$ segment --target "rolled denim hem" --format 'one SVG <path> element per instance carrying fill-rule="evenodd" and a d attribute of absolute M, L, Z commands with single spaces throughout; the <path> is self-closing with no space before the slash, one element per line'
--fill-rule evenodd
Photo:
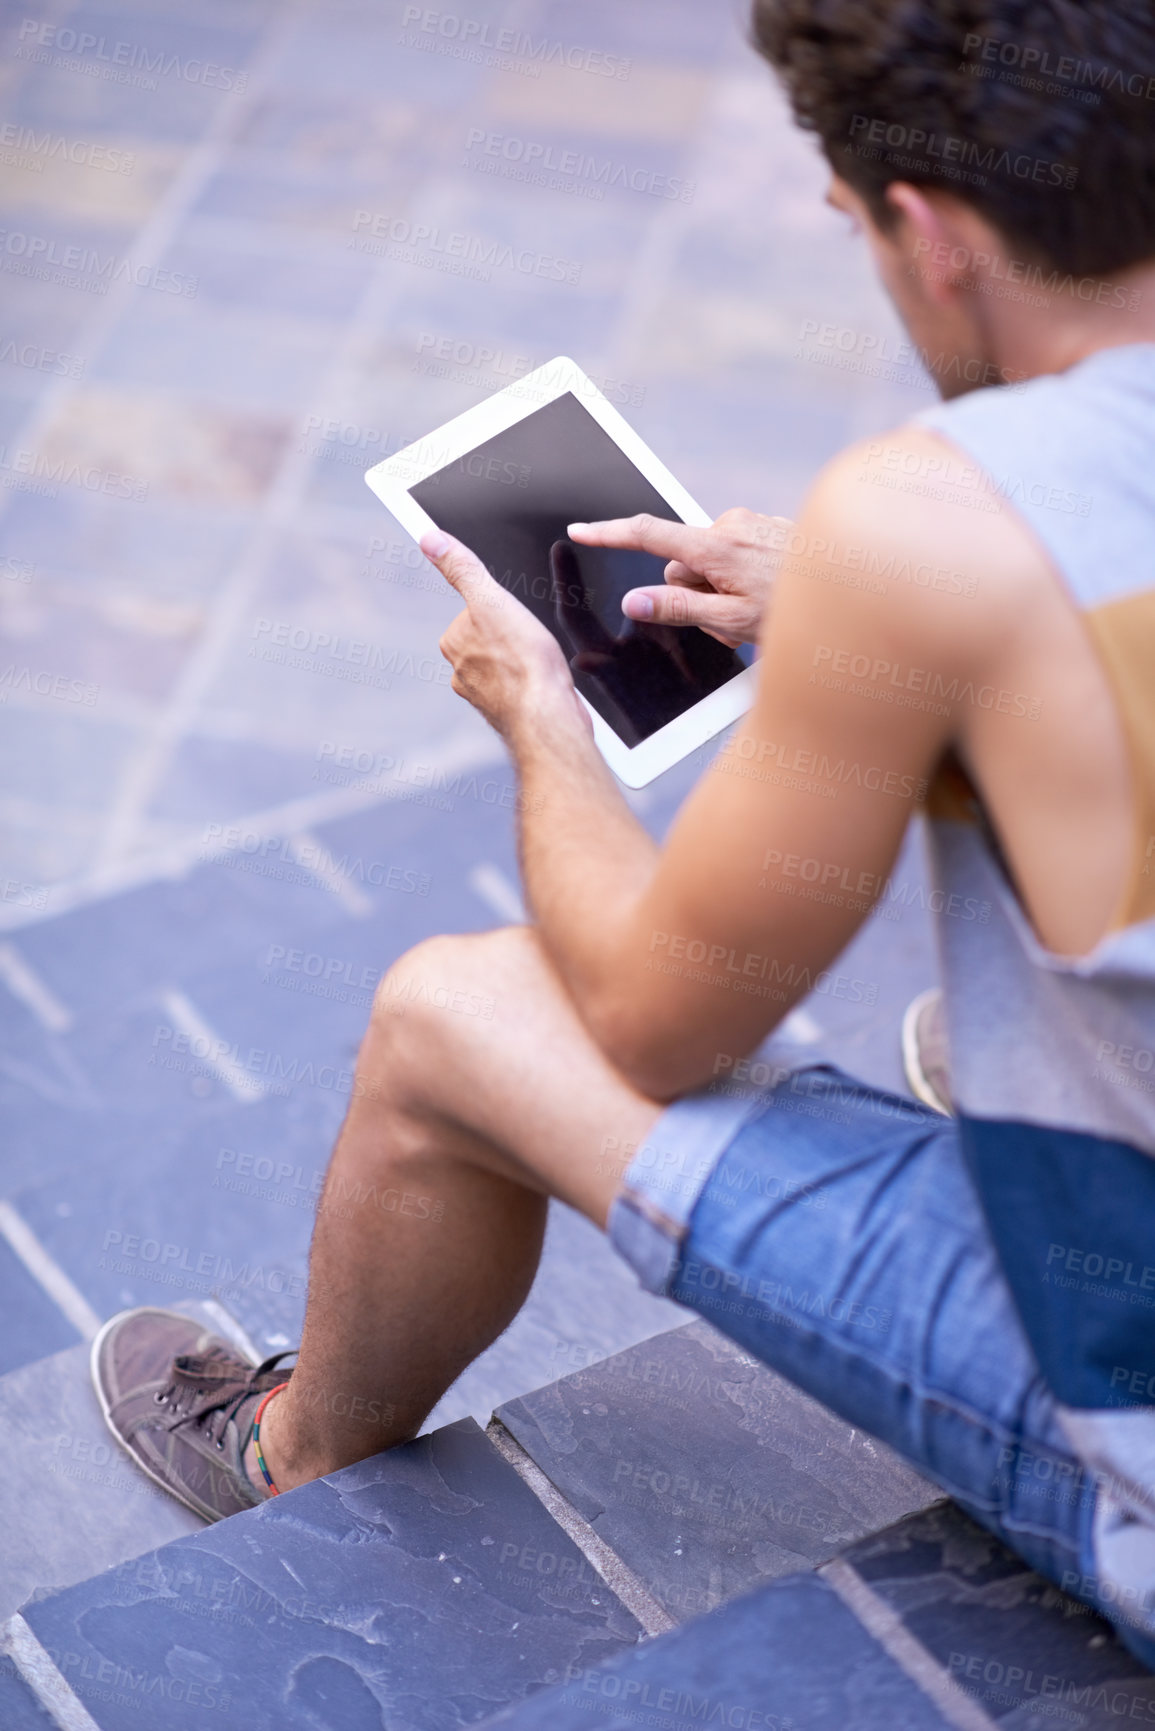
<path fill-rule="evenodd" d="M 664 1112 L 645 1143 L 636 1153 L 623 1178 L 621 1188 L 612 1205 L 607 1224 L 609 1240 L 637 1274 L 644 1289 L 662 1296 L 670 1296 L 692 1214 L 720 1159 L 740 1131 L 770 1108 L 774 1092 L 768 1089 L 737 1096 L 701 1091 L 681 1098 Z M 824 1064 L 800 1063 L 789 1067 L 789 1075 L 828 1068 Z"/>

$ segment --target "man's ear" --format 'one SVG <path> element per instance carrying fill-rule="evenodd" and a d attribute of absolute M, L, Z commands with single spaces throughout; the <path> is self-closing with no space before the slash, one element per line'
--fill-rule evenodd
<path fill-rule="evenodd" d="M 953 299 L 953 271 L 931 269 L 935 260 L 949 259 L 960 238 L 940 200 L 927 194 L 924 188 L 900 181 L 891 183 L 886 189 L 885 199 L 894 216 L 893 226 L 887 231 L 886 240 L 901 252 L 905 262 L 915 267 L 927 299 L 943 304 Z"/>

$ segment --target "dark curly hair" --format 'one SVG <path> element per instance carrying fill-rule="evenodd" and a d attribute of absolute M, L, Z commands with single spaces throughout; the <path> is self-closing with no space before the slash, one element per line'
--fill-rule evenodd
<path fill-rule="evenodd" d="M 1122 270 L 1155 257 L 1155 0 L 754 0 L 753 42 L 781 75 L 799 123 L 819 136 L 833 168 L 865 199 L 880 226 L 891 221 L 885 188 L 898 179 L 953 190 L 1029 256 L 1081 277 Z"/>

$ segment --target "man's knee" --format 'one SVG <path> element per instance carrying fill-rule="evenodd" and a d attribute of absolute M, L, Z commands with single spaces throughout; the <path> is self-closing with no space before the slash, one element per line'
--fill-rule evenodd
<path fill-rule="evenodd" d="M 500 993 L 516 988 L 517 978 L 529 959 L 525 952 L 535 941 L 524 927 L 486 933 L 438 936 L 425 940 L 399 958 L 387 971 L 375 994 L 365 1046 L 375 1051 L 386 1045 L 391 1051 L 417 1040 L 439 1046 L 485 1037 L 496 1017 Z"/>

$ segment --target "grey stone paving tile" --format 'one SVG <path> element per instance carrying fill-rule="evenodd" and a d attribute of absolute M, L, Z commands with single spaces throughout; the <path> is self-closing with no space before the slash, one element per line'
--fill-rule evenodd
<path fill-rule="evenodd" d="M 14 1197 L 17 1211 L 102 1318 L 133 1304 L 160 1304 L 218 1296 L 264 1349 L 275 1350 L 299 1339 L 305 1288 L 307 1250 L 316 1202 L 316 1174 L 324 1172 L 346 1098 L 317 1090 L 317 1097 L 291 1112 L 284 1101 L 247 1108 L 188 1096 L 163 1115 L 139 1116 L 134 1123 L 110 1114 L 97 1123 L 83 1144 L 91 1166 L 73 1169 Z"/>
<path fill-rule="evenodd" d="M 370 273 L 370 262 L 358 254 L 290 246 L 282 230 L 262 224 L 229 225 L 236 232 L 226 238 L 221 224 L 211 225 L 212 232 L 197 234 L 209 224 L 184 224 L 181 239 L 164 253 L 164 266 L 197 280 L 197 300 L 205 304 L 314 320 L 343 320 L 354 312 Z"/>
<path fill-rule="evenodd" d="M 487 69 L 460 57 L 430 56 L 430 71 L 424 71 L 425 56 L 405 51 L 400 42 L 401 8 L 390 7 L 387 17 L 325 14 L 306 18 L 288 39 L 275 64 L 275 80 L 282 92 L 304 91 L 313 102 L 322 94 L 359 105 L 384 96 L 396 100 L 434 100 L 458 109 L 468 95 L 485 86 Z"/>
<path fill-rule="evenodd" d="M 110 605 L 124 605 L 125 592 L 143 602 L 196 610 L 211 596 L 235 560 L 249 525 L 247 512 L 149 499 L 143 505 L 62 492 L 55 500 L 24 494 L 11 499 L 0 530 L 0 541 L 6 552 L 33 564 L 36 582 L 62 577 L 108 597 Z"/>
<path fill-rule="evenodd" d="M 39 706 L 0 703 L 0 757 L 5 765 L 6 794 L 38 803 L 67 803 L 75 810 L 97 812 L 104 807 L 136 743 L 139 729 L 123 721 L 101 716 L 99 698 L 94 706 L 46 698 Z M 43 671 L 53 675 L 58 671 L 44 654 L 27 660 L 12 655 L 11 662 L 19 674 L 27 665 L 31 677 Z M 61 849 L 69 849 L 68 837 L 60 837 Z"/>
<path fill-rule="evenodd" d="M 104 347 L 90 374 L 93 384 L 107 383 L 210 395 L 216 404 L 289 414 L 310 398 L 337 345 L 339 330 L 329 322 L 279 315 L 275 310 L 236 310 L 211 304 L 207 299 L 163 299 L 158 295 L 145 307 L 132 307 Z"/>
<path fill-rule="evenodd" d="M 318 955 L 379 974 L 397 954 L 437 928 L 487 925 L 486 908 L 461 888 L 478 834 L 454 829 L 447 813 L 422 837 L 429 809 L 401 802 L 386 812 L 318 832 L 364 918 L 297 865 L 276 839 L 238 830 L 238 850 L 218 864 L 195 867 L 184 881 L 154 885 L 12 935 L 17 953 L 74 1021 L 65 1034 L 49 1036 L 32 1014 L 0 985 L 0 1005 L 10 1030 L 2 1092 L 6 1115 L 6 1191 L 74 1169 L 89 1183 L 107 1165 L 118 1170 L 117 1147 L 128 1160 L 171 1145 L 178 1134 L 200 1130 L 237 1104 L 202 1052 L 179 1034 L 163 1001 L 166 991 L 181 990 L 263 1084 L 293 1090 L 294 1081 L 328 1064 L 347 1069 L 366 1024 L 370 992 L 358 990 L 325 998 L 287 987 L 312 985 L 304 957 Z M 299 950 L 300 968 L 270 971 L 270 964 Z M 344 1100 L 315 1086 L 303 1098 Z M 491 857 L 506 858 L 494 835 Z"/>
<path fill-rule="evenodd" d="M 663 459 L 706 509 L 717 514 L 738 504 L 771 515 L 795 517 L 819 469 L 846 443 L 846 405 L 842 401 L 825 404 L 810 399 L 803 414 L 785 365 L 761 365 L 758 370 L 766 388 L 736 384 L 726 389 L 711 388 L 698 379 L 656 380 L 646 372 L 647 392 L 644 408 L 631 414 L 650 443 L 661 442 Z M 734 426 L 742 426 L 749 453 L 730 455 Z"/>
<path fill-rule="evenodd" d="M 0 1653 L 0 1723 L 6 1731 L 50 1731 L 52 1721 L 25 1683 L 10 1659 Z"/>
<path fill-rule="evenodd" d="M 593 1722 L 603 1731 L 631 1731 L 641 1723 L 657 1731 L 682 1731 L 689 1725 L 734 1726 L 743 1731 L 946 1731 L 947 1721 L 877 1644 L 826 1584 L 816 1577 L 796 1575 L 763 1587 L 596 1670 L 589 1670 L 486 1723 L 499 1731 L 582 1731 Z"/>
<path fill-rule="evenodd" d="M 185 737 L 173 752 L 167 774 L 148 808 L 151 818 L 171 819 L 216 835 L 211 826 L 230 826 L 251 812 L 271 809 L 316 790 L 311 778 L 317 765 L 317 748 L 280 748 L 255 741 L 201 737 Z"/>
<path fill-rule="evenodd" d="M 942 1494 L 872 1439 L 852 1429 L 699 1320 L 501 1407 L 496 1414 L 561 1491 L 678 1621 L 710 1608 L 760 1580 L 818 1564 L 861 1537 Z"/>
<path fill-rule="evenodd" d="M 79 297 L 62 286 L 9 273 L 5 273 L 5 336 L 0 347 L 2 373 L 7 386 L 21 380 L 39 393 L 48 378 L 81 376 L 89 357 L 79 353 L 86 309 Z M 31 365 L 25 347 L 50 353 L 37 353 Z"/>
<path fill-rule="evenodd" d="M 639 138 L 630 122 L 628 93 L 623 90 L 618 124 L 607 114 L 604 125 L 588 131 L 568 117 L 552 115 L 546 121 L 531 119 L 512 128 L 497 115 L 492 125 L 470 125 L 464 116 L 458 137 L 449 139 L 448 162 L 462 169 L 461 182 L 497 203 L 502 196 L 530 201 L 542 212 L 569 212 L 578 206 L 611 216 L 628 214 L 644 221 L 673 203 L 692 204 L 695 196 L 693 140 L 684 135 Z M 519 159 L 532 145 L 547 165 L 544 186 L 527 180 Z"/>
<path fill-rule="evenodd" d="M 343 165 L 278 159 L 275 153 L 232 151 L 208 182 L 189 215 L 193 223 L 198 216 L 258 222 L 272 227 L 286 226 L 295 234 L 323 237 L 326 243 L 348 247 L 354 235 L 354 214 L 363 208 L 401 216 L 410 208 L 413 181 L 400 165 L 385 157 L 376 171 L 351 178 Z"/>
<path fill-rule="evenodd" d="M 0 1376 L 23 1365 L 48 1356 L 76 1344 L 79 1338 L 77 1331 L 30 1273 L 5 1240 L 0 1240 L 0 1317 L 4 1318 L 0 1336 Z"/>
<path fill-rule="evenodd" d="M 533 356 L 542 364 L 560 354 L 569 354 L 592 374 L 598 369 L 585 358 L 599 356 L 611 339 L 619 314 L 612 265 L 604 273 L 598 252 L 580 237 L 558 238 L 557 243 L 541 243 L 535 251 L 590 279 L 588 288 L 551 281 L 545 293 L 535 293 L 507 269 L 492 268 L 489 284 L 471 284 L 415 267 L 409 269 L 409 286 L 398 301 L 398 327 L 453 340 L 484 328 L 489 347 L 506 338 L 505 346 L 516 354 Z M 431 429 L 441 411 L 434 380 L 426 376 L 413 394 L 412 415 L 421 416 Z M 471 225 L 463 222 L 446 231 L 476 236 L 478 258 L 489 255 L 501 225 L 488 222 L 483 211 Z M 401 382 L 391 380 L 392 356 L 382 384 L 397 389 Z M 534 258 L 534 250 L 518 246 L 518 256 Z M 476 396 L 491 393 L 474 387 Z M 403 358 L 406 369 L 411 366 L 411 357 Z"/>
<path fill-rule="evenodd" d="M 9 662 L 46 668 L 68 680 L 77 680 L 92 691 L 96 711 L 127 695 L 150 707 L 165 701 L 193 646 L 194 633 L 179 615 L 166 617 L 160 608 L 152 617 L 161 630 L 149 629 L 148 610 L 127 608 L 119 618 L 111 608 L 105 611 L 93 595 L 33 597 L 30 589 L 22 618 L 10 608 L 10 629 L 0 634 L 0 654 Z"/>
<path fill-rule="evenodd" d="M 733 15 L 727 7 L 707 9 L 685 0 L 662 5 L 660 16 L 653 7 L 622 8 L 610 0 L 585 0 L 580 13 L 580 27 L 568 0 L 545 0 L 538 8 L 533 29 L 569 43 L 579 36 L 583 42 L 613 48 L 616 52 L 634 55 L 639 64 L 686 61 L 696 65 L 727 42 L 734 29 Z"/>
<path fill-rule="evenodd" d="M 1077 1731 L 1107 1731 L 1118 1723 L 1155 1721 L 1155 1678 L 1126 1651 L 1109 1625 L 1028 1568 L 1024 1562 L 952 1504 L 945 1503 L 850 1547 L 845 1558 L 883 1603 L 901 1615 L 908 1630 L 1003 1731 L 1021 1731 L 1045 1722 L 1059 1722 Z"/>
<path fill-rule="evenodd" d="M 105 1731 L 140 1726 L 142 1710 L 163 1708 L 166 1731 L 201 1731 L 206 1719 L 266 1731 L 441 1731 L 475 1722 L 512 1701 L 635 1646 L 640 1628 L 481 1431 L 466 1421 L 295 1491 L 26 1610 L 26 1619 Z"/>
<path fill-rule="evenodd" d="M 396 38 L 386 46 L 387 66 L 371 91 L 358 93 L 346 88 L 268 87 L 246 115 L 229 158 L 234 163 L 291 164 L 306 174 L 343 171 L 350 195 L 357 189 L 392 185 L 394 168 L 402 167 L 410 187 L 443 162 L 448 142 L 460 140 L 461 114 L 473 105 L 468 99 L 477 80 L 476 68 L 441 63 L 442 78 Z M 465 101 L 452 99 L 459 90 Z"/>
<path fill-rule="evenodd" d="M 227 31 L 254 30 L 277 17 L 280 10 L 277 0 L 203 0 L 197 11 L 198 22 L 204 27 L 220 28 Z M 143 19 L 155 23 L 157 14 L 152 0 L 87 0 L 86 5 L 76 8 L 76 15 L 87 17 L 91 14 L 104 22 L 106 30 L 114 25 L 121 31 Z"/>
<path fill-rule="evenodd" d="M 239 100 L 236 96 L 175 74 L 148 74 L 138 60 L 140 79 L 156 77 L 156 90 L 135 87 L 67 67 L 33 66 L 16 92 L 11 117 L 25 124 L 58 126 L 74 137 L 78 133 L 102 137 L 145 137 L 157 144 L 192 146 L 199 139 L 223 102 Z M 149 22 L 148 35 L 138 34 L 133 47 L 154 56 L 165 48 L 165 32 L 157 32 L 155 16 Z M 242 70 L 233 59 L 230 69 Z M 113 41 L 125 40 L 117 31 Z M 69 20 L 68 28 L 82 28 Z M 53 55 L 54 47 L 42 51 Z"/>
<path fill-rule="evenodd" d="M 33 1594 L 65 1587 L 198 1528 L 201 1522 L 134 1467 L 107 1430 L 90 1384 L 87 1347 L 82 1344 L 0 1377 L 0 1533 L 0 1622 Z"/>
<path fill-rule="evenodd" d="M 29 411 L 30 393 L 25 381 L 18 378 L 4 381 L 9 387 L 0 397 L 0 446 L 6 450 L 13 438 L 24 425 Z"/>

